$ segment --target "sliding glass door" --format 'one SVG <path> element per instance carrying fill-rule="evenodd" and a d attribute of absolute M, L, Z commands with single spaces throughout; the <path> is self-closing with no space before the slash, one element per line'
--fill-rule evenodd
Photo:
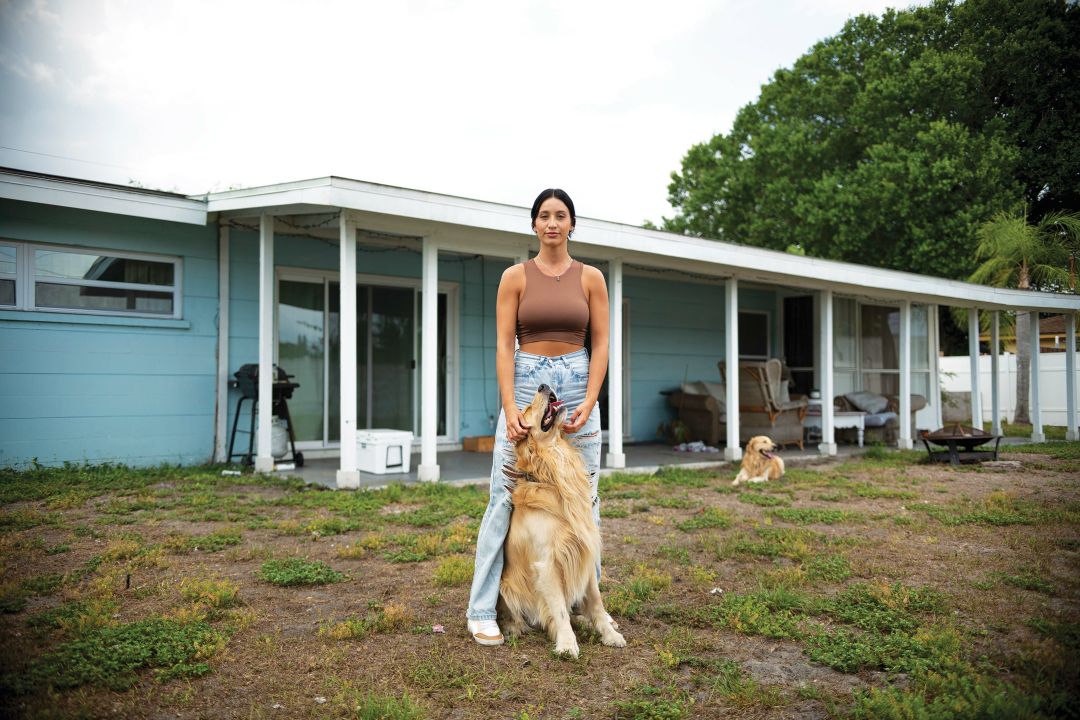
<path fill-rule="evenodd" d="M 278 280 L 278 363 L 300 384 L 289 403 L 297 441 L 308 447 L 333 446 L 340 443 L 340 287 L 336 276 L 308 277 L 285 275 Z M 388 284 L 361 282 L 357 284 L 357 425 L 359 429 L 388 428 L 419 432 L 420 413 L 419 380 L 421 349 L 420 294 L 416 283 Z M 447 294 L 440 291 L 438 306 L 438 434 L 447 434 L 448 303 Z"/>

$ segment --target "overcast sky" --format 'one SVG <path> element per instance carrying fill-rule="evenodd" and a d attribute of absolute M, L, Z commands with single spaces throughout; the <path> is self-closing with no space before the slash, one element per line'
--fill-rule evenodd
<path fill-rule="evenodd" d="M 638 224 L 673 214 L 666 200 L 669 177 L 691 145 L 728 130 L 739 108 L 752 101 L 777 69 L 790 66 L 817 41 L 837 33 L 849 17 L 909 4 L 908 0 L 691 0 L 635 1 L 395 0 L 335 2 L 108 0 L 0 0 L 0 166 L 192 193 L 331 175 L 524 206 L 544 187 L 558 185 L 571 193 L 582 216 Z"/>

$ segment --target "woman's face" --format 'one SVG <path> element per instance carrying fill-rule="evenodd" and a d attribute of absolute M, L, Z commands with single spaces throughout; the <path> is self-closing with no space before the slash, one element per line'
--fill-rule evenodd
<path fill-rule="evenodd" d="M 552 197 L 545 200 L 540 206 L 537 217 L 534 223 L 534 230 L 542 245 L 558 245 L 566 243 L 572 227 L 571 215 L 568 208 L 564 202 L 557 198 Z"/>

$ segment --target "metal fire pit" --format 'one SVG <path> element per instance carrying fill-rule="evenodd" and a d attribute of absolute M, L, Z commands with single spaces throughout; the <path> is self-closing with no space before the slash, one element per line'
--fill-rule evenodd
<path fill-rule="evenodd" d="M 942 462 L 948 460 L 953 467 L 963 462 L 978 462 L 988 459 L 997 460 L 1001 437 L 980 429 L 955 423 L 935 431 L 923 433 L 922 437 L 931 461 Z M 975 449 L 991 441 L 994 441 L 993 449 Z M 948 450 L 934 450 L 930 445 L 945 446 Z"/>

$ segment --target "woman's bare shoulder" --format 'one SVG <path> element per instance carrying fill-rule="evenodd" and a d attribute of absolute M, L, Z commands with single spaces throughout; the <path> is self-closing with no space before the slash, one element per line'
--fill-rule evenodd
<path fill-rule="evenodd" d="M 523 263 L 515 263 L 504 270 L 501 277 L 500 286 L 510 289 L 519 288 L 524 287 L 525 281 L 525 273 Z"/>
<path fill-rule="evenodd" d="M 599 269 L 594 266 L 583 263 L 583 268 L 582 272 L 584 283 L 591 287 L 595 287 L 599 285 L 605 285 L 605 279 L 603 274 Z"/>

